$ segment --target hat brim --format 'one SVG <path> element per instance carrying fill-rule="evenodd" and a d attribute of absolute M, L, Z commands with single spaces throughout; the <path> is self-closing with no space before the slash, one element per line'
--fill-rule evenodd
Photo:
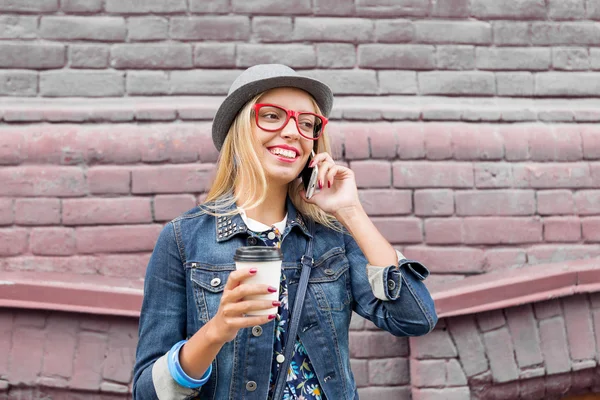
<path fill-rule="evenodd" d="M 227 97 L 220 106 L 215 115 L 212 126 L 212 134 L 213 142 L 218 151 L 220 151 L 231 125 L 239 112 L 247 102 L 257 95 L 271 89 L 283 87 L 291 87 L 303 90 L 310 94 L 315 100 L 324 116 L 329 116 L 333 103 L 333 94 L 330 88 L 322 82 L 311 78 L 300 76 L 279 76 L 255 81 L 242 86 L 229 95 Z"/>

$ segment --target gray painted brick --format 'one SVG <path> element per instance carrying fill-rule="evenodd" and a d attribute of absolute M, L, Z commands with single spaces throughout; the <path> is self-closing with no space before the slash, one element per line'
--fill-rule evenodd
<path fill-rule="evenodd" d="M 553 65 L 554 69 L 563 70 L 586 70 L 590 68 L 590 60 L 588 48 L 574 47 L 569 48 L 555 48 L 552 50 L 553 60 Z"/>
<path fill-rule="evenodd" d="M 170 85 L 168 73 L 164 71 L 127 71 L 126 84 L 127 92 L 131 95 L 161 95 L 168 94 L 169 92 Z"/>
<path fill-rule="evenodd" d="M 594 45 L 600 42 L 600 25 L 595 23 L 587 22 L 533 22 L 531 29 L 531 36 L 532 44 L 537 45 L 583 45 L 587 44 Z"/>
<path fill-rule="evenodd" d="M 467 72 L 451 71 L 434 71 L 430 72 L 419 72 L 418 78 L 420 94 L 427 95 L 486 95 L 490 96 L 495 94 L 495 83 L 494 74 L 490 72 L 471 71 Z"/>
<path fill-rule="evenodd" d="M 375 71 L 365 70 L 313 70 L 304 72 L 305 75 L 321 80 L 330 86 L 334 93 L 338 95 L 361 94 L 376 94 L 378 90 L 376 75 Z"/>
<path fill-rule="evenodd" d="M 449 324 L 450 332 L 458 350 L 459 358 L 460 362 L 467 377 L 472 377 L 488 370 L 488 361 L 482 339 L 478 332 L 473 315 L 468 315 L 450 319 Z"/>
<path fill-rule="evenodd" d="M 349 42 L 355 43 L 371 41 L 374 35 L 374 29 L 373 22 L 369 20 L 357 18 L 313 18 L 299 17 L 295 19 L 293 34 L 293 39 L 297 41 L 310 41 Z"/>
<path fill-rule="evenodd" d="M 168 37 L 168 29 L 169 23 L 168 18 L 151 16 L 145 17 L 131 17 L 127 19 L 127 25 L 128 39 L 132 41 L 147 41 L 167 39 Z"/>
<path fill-rule="evenodd" d="M 103 4 L 103 0 L 61 0 L 60 3 L 61 8 L 64 12 L 71 13 L 96 13 L 101 11 Z"/>
<path fill-rule="evenodd" d="M 108 46 L 104 45 L 71 44 L 69 47 L 70 65 L 71 68 L 84 68 L 99 69 L 108 67 L 110 52 Z"/>
<path fill-rule="evenodd" d="M 533 74 L 529 72 L 498 72 L 496 75 L 497 95 L 502 96 L 518 96 L 520 97 L 533 96 L 534 92 L 534 81 Z"/>
<path fill-rule="evenodd" d="M 105 9 L 108 13 L 136 14 L 157 13 L 175 13 L 183 12 L 187 11 L 186 0 L 138 0 L 134 1 L 112 0 L 106 0 Z"/>
<path fill-rule="evenodd" d="M 369 386 L 368 377 L 369 379 L 368 372 L 368 360 L 351 359 L 350 362 L 353 373 L 355 380 L 356 386 L 360 388 L 360 387 L 364 387 Z"/>
<path fill-rule="evenodd" d="M 595 70 L 600 70 L 600 48 L 590 48 L 590 67 Z"/>
<path fill-rule="evenodd" d="M 124 93 L 124 73 L 117 71 L 87 71 L 61 70 L 59 71 L 49 71 L 40 73 L 40 95 L 51 97 L 99 97 L 122 96 Z"/>
<path fill-rule="evenodd" d="M 406 385 L 410 383 L 410 375 L 408 358 L 388 358 L 386 359 L 377 359 L 368 361 L 369 383 L 374 386 L 393 386 Z"/>
<path fill-rule="evenodd" d="M 432 4 L 431 15 L 435 17 L 456 18 L 468 18 L 470 15 L 470 0 L 432 0 Z"/>
<path fill-rule="evenodd" d="M 507 308 L 505 311 L 509 328 L 515 348 L 516 361 L 521 368 L 534 366 L 543 362 L 540 346 L 540 339 L 538 333 L 536 320 L 534 318 L 532 306 L 528 305 Z"/>
<path fill-rule="evenodd" d="M 193 94 L 218 95 L 226 95 L 233 81 L 239 76 L 240 71 L 236 70 L 224 70 L 220 71 L 210 70 L 193 70 L 191 71 L 172 71 L 170 74 L 170 92 L 173 94 L 180 94 L 184 95 Z"/>
<path fill-rule="evenodd" d="M 461 46 L 441 45 L 436 47 L 436 65 L 438 69 L 465 70 L 470 70 L 475 68 L 475 50 L 474 46 Z"/>
<path fill-rule="evenodd" d="M 415 22 L 415 40 L 424 43 L 444 43 L 467 44 L 489 44 L 492 40 L 492 33 L 491 26 L 488 22 L 472 21 L 419 21 Z"/>
<path fill-rule="evenodd" d="M 238 67 L 249 67 L 256 64 L 267 63 L 279 63 L 284 59 L 286 64 L 293 68 L 311 68 L 316 66 L 316 53 L 313 45 L 293 44 L 239 44 L 237 47 L 237 58 L 236 63 Z"/>
<path fill-rule="evenodd" d="M 288 42 L 292 40 L 292 31 L 293 29 L 291 17 L 274 17 L 254 17 L 252 21 L 252 29 L 253 35 L 258 41 L 265 42 Z"/>
<path fill-rule="evenodd" d="M 598 20 L 600 20 L 600 3 L 596 0 L 586 0 L 586 14 L 589 19 Z"/>
<path fill-rule="evenodd" d="M 595 97 L 600 93 L 600 73 L 568 72 L 547 72 L 535 74 L 535 96 L 565 96 L 569 97 L 586 96 Z"/>
<path fill-rule="evenodd" d="M 0 14 L 0 39 L 31 39 L 37 37 L 37 17 L 31 16 L 23 16 L 9 15 L 1 16 Z"/>
<path fill-rule="evenodd" d="M 252 14 L 271 15 L 275 14 L 296 15 L 308 14 L 312 13 L 311 0 L 255 0 L 251 1 L 243 0 L 231 0 L 232 4 L 233 12 L 237 13 Z"/>
<path fill-rule="evenodd" d="M 553 20 L 565 20 L 580 19 L 585 18 L 585 0 L 548 0 L 548 17 Z"/>
<path fill-rule="evenodd" d="M 230 11 L 230 0 L 213 0 L 209 1 L 203 0 L 189 0 L 190 11 L 196 13 L 205 13 L 209 14 L 218 13 L 226 13 Z"/>
<path fill-rule="evenodd" d="M 394 387 L 367 387 L 358 389 L 358 397 L 367 400 L 371 399 L 384 400 L 407 400 L 411 399 L 411 390 L 410 386 L 396 386 Z M 455 397 L 451 398 L 445 398 L 445 400 L 464 400 L 469 398 L 460 398 Z M 430 399 L 434 400 L 434 397 L 430 397 Z"/>
<path fill-rule="evenodd" d="M 338 0 L 334 2 L 330 0 L 313 0 L 314 6 L 314 11 L 315 15 L 347 16 L 350 16 L 354 15 L 355 5 L 354 0 Z"/>
<path fill-rule="evenodd" d="M 539 326 L 541 342 L 541 349 L 544 357 L 547 374 L 554 374 L 568 372 L 571 367 L 565 328 L 563 319 L 559 316 L 554 318 L 545 320 L 539 322 Z"/>
<path fill-rule="evenodd" d="M 112 46 L 110 64 L 113 68 L 122 69 L 179 69 L 192 67 L 192 52 L 191 45 L 185 44 L 120 44 Z"/>
<path fill-rule="evenodd" d="M 244 16 L 212 16 L 210 17 L 173 17 L 170 21 L 170 36 L 175 39 L 186 40 L 247 40 L 250 34 L 250 22 L 248 17 Z"/>
<path fill-rule="evenodd" d="M 415 36 L 415 29 L 414 24 L 411 20 L 398 19 L 396 20 L 375 20 L 375 35 L 376 41 L 386 43 L 400 43 L 411 42 Z"/>
<path fill-rule="evenodd" d="M 417 83 L 417 73 L 414 71 L 397 71 L 378 71 L 379 87 L 381 94 L 417 94 L 418 90 Z"/>
<path fill-rule="evenodd" d="M 57 11 L 59 6 L 59 0 L 0 0 L 0 11 L 5 12 L 16 12 L 39 13 L 44 13 Z"/>
<path fill-rule="evenodd" d="M 478 69 L 497 70 L 548 70 L 551 64 L 551 50 L 548 48 L 494 48 L 478 47 L 476 50 L 476 65 Z"/>
<path fill-rule="evenodd" d="M 503 383 L 513 381 L 518 379 L 519 373 L 514 356 L 514 349 L 511 341 L 511 337 L 507 327 L 490 332 L 484 333 L 483 337 L 489 360 L 492 374 L 495 382 Z"/>
<path fill-rule="evenodd" d="M 107 17 L 75 16 L 62 17 L 44 16 L 40 22 L 40 36 L 46 39 L 81 40 L 106 41 L 123 41 L 126 36 L 126 27 L 124 18 L 118 17 Z"/>
<path fill-rule="evenodd" d="M 198 43 L 194 49 L 194 66 L 198 67 L 217 68 L 229 67 L 234 68 L 236 63 L 235 58 L 235 44 L 231 43 Z"/>
<path fill-rule="evenodd" d="M 428 15 L 430 8 L 429 2 L 420 0 L 396 0 L 392 1 L 388 0 L 356 0 L 356 14 L 360 16 L 373 16 L 392 17 L 423 16 Z"/>
<path fill-rule="evenodd" d="M 471 12 L 472 16 L 482 19 L 517 19 L 521 20 L 534 19 L 545 19 L 546 15 L 545 0 L 522 0 L 509 2 L 493 0 L 472 0 L 471 5 Z"/>
<path fill-rule="evenodd" d="M 34 96 L 37 94 L 38 78 L 37 72 L 29 71 L 9 70 L 0 71 L 0 96 Z"/>
<path fill-rule="evenodd" d="M 502 45 L 527 45 L 531 43 L 530 32 L 530 22 L 498 21 L 492 22 L 494 43 Z"/>
<path fill-rule="evenodd" d="M 435 64 L 434 47 L 427 45 L 398 45 L 376 44 L 358 45 L 358 65 L 363 68 L 386 69 L 415 69 L 419 70 L 426 69 L 435 69 Z"/>
<path fill-rule="evenodd" d="M 0 58 L 0 68 L 19 68 L 38 69 L 59 68 L 65 66 L 66 56 L 65 45 L 54 43 L 4 43 L 0 42 L 0 54 L 3 54 Z"/>
<path fill-rule="evenodd" d="M 355 45 L 351 44 L 337 43 L 320 43 L 316 45 L 317 59 L 317 65 L 321 68 L 353 68 L 356 63 L 356 50 Z"/>

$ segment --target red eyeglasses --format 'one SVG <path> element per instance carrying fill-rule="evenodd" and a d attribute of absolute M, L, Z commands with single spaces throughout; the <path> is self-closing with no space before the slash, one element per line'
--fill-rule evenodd
<path fill-rule="evenodd" d="M 328 121 L 326 117 L 314 113 L 306 112 L 299 112 L 271 104 L 256 104 L 253 106 L 257 126 L 263 130 L 271 132 L 279 130 L 287 125 L 290 118 L 294 118 L 299 133 L 305 138 L 311 140 L 317 140 L 321 135 Z"/>

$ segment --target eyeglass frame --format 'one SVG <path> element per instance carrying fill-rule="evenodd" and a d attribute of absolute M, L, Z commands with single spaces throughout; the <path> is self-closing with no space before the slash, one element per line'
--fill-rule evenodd
<path fill-rule="evenodd" d="M 279 105 L 268 103 L 257 103 L 252 107 L 255 115 L 255 122 L 258 127 L 263 130 L 269 132 L 274 132 L 283 129 L 289 123 L 289 119 L 293 117 L 299 134 L 304 138 L 315 141 L 321 137 L 328 122 L 328 118 L 327 118 L 322 115 L 310 112 L 300 112 L 293 110 L 288 109 Z M 286 119 L 280 128 L 274 129 L 266 129 L 262 127 L 259 123 L 259 117 L 258 112 L 261 108 L 266 106 L 269 107 L 274 107 L 282 110 L 286 112 Z M 302 114 L 307 114 L 312 115 L 321 119 L 322 121 L 322 125 L 320 130 L 318 136 L 314 137 L 309 137 L 304 134 L 300 128 L 298 124 L 298 117 Z"/>

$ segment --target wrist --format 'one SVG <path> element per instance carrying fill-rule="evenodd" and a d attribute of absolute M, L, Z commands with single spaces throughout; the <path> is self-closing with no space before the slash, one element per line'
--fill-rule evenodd
<path fill-rule="evenodd" d="M 214 326 L 213 320 L 209 320 L 205 325 L 203 329 L 204 331 L 203 333 L 204 339 L 211 347 L 214 346 L 222 347 L 227 341 L 220 332 L 221 330 Z"/>
<path fill-rule="evenodd" d="M 349 224 L 354 220 L 358 219 L 363 218 L 366 214 L 361 204 L 360 203 L 340 208 L 335 211 L 333 215 L 338 221 L 344 225 Z"/>

